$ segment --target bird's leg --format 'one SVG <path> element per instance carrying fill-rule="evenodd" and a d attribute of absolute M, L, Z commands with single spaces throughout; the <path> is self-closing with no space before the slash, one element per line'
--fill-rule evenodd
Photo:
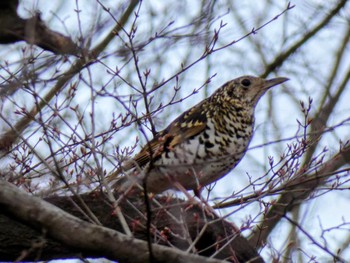
<path fill-rule="evenodd" d="M 206 200 L 203 199 L 201 195 L 201 191 L 202 187 L 195 190 L 193 190 L 195 195 L 200 201 L 199 203 L 191 194 L 190 196 L 189 192 L 178 182 L 173 182 L 174 186 L 175 187 L 180 191 L 187 197 L 189 202 L 190 202 L 190 206 L 187 207 L 186 210 L 191 208 L 194 205 L 196 205 L 202 208 L 205 213 L 206 214 L 210 216 L 214 219 L 216 215 L 217 216 L 218 216 L 213 208 L 208 204 Z"/>

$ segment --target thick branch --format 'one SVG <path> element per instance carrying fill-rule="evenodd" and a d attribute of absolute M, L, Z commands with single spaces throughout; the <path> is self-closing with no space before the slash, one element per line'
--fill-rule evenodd
<path fill-rule="evenodd" d="M 79 256 L 90 257 L 105 257 L 122 262 L 148 262 L 148 251 L 146 242 L 139 239 L 145 239 L 144 216 L 143 202 L 136 198 L 130 198 L 120 205 L 136 238 L 130 238 L 111 229 L 121 230 L 121 228 L 110 204 L 101 196 L 94 194 L 88 194 L 80 196 L 96 216 L 104 227 L 83 221 L 74 216 L 89 220 L 76 203 L 80 202 L 74 197 L 56 197 L 48 199 L 54 205 L 22 192 L 7 182 L 0 181 L 0 205 L 1 211 L 4 215 L 0 216 L 0 241 L 6 240 L 6 242 L 0 242 L 0 260 L 17 260 L 20 254 L 26 256 L 20 260 L 47 260 L 55 258 L 70 258 Z M 202 255 L 207 257 L 215 253 L 215 257 L 221 259 L 227 259 L 233 262 L 247 262 L 263 262 L 254 249 L 248 245 L 248 241 L 235 232 L 231 224 L 217 218 L 205 218 L 202 209 L 195 206 L 185 209 L 189 204 L 177 203 L 182 200 L 172 200 L 164 197 L 157 200 L 162 204 L 161 208 L 154 208 L 152 224 L 157 228 L 154 239 L 158 244 L 153 245 L 153 252 L 157 262 L 219 262 L 215 260 L 202 257 L 160 245 L 172 245 L 185 251 L 189 246 L 188 237 L 195 240 L 201 230 L 205 229 L 193 248 Z M 33 227 L 36 231 L 15 221 L 17 220 Z M 188 228 L 188 236 L 183 230 Z M 58 208 L 63 207 L 67 212 Z M 166 205 L 171 208 L 165 209 Z M 132 200 L 132 204 L 128 201 Z"/>
<path fill-rule="evenodd" d="M 0 44 L 8 44 L 20 41 L 25 41 L 30 44 L 37 45 L 46 50 L 51 51 L 57 54 L 68 54 L 77 55 L 78 47 L 70 38 L 48 28 L 41 19 L 39 14 L 36 15 L 28 19 L 23 19 L 18 16 L 16 9 L 17 9 L 18 1 L 2 1 L 0 8 Z"/>

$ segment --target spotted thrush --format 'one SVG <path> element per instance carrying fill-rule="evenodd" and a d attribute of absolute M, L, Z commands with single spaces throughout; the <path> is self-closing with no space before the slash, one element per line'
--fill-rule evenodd
<path fill-rule="evenodd" d="M 159 193 L 172 188 L 179 189 L 179 185 L 185 189 L 198 191 L 203 187 L 216 181 L 227 174 L 238 164 L 245 154 L 253 134 L 255 108 L 259 100 L 269 88 L 289 80 L 281 77 L 268 80 L 251 76 L 242 76 L 226 83 L 218 89 L 209 97 L 180 115 L 164 130 L 156 134 L 152 140 L 133 158 L 123 163 L 120 168 L 109 176 L 108 181 L 118 180 L 115 185 L 120 190 L 130 189 L 137 184 L 146 186 L 148 192 Z M 120 174 L 125 174 L 120 180 Z"/>

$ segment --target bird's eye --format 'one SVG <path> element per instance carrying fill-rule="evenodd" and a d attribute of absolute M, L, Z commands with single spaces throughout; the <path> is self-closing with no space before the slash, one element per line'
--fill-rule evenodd
<path fill-rule="evenodd" d="M 243 79 L 241 82 L 242 85 L 246 87 L 250 86 L 251 85 L 251 81 L 248 79 Z"/>

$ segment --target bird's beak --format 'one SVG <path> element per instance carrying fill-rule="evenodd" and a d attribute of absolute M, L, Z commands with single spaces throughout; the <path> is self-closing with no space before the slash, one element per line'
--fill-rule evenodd
<path fill-rule="evenodd" d="M 266 80 L 264 84 L 264 89 L 268 89 L 279 84 L 281 84 L 289 80 L 288 78 L 280 77 L 272 79 L 269 80 Z"/>

